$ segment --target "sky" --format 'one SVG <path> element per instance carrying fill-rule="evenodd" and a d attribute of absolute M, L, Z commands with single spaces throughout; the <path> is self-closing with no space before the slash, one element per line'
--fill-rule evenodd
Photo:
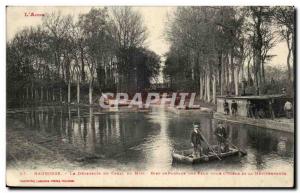
<path fill-rule="evenodd" d="M 42 16 L 29 17 L 31 16 L 25 16 L 25 13 L 38 13 L 45 14 L 57 11 L 59 11 L 63 14 L 70 14 L 75 16 L 79 14 L 86 13 L 90 10 L 91 7 L 7 7 L 7 40 L 11 40 L 17 32 L 26 27 L 31 26 L 35 26 L 42 23 Z M 141 13 L 144 23 L 148 30 L 149 36 L 146 41 L 146 45 L 152 50 L 161 56 L 167 52 L 169 48 L 169 44 L 165 41 L 164 32 L 164 27 L 167 20 L 167 15 L 175 9 L 174 7 L 134 7 L 133 9 Z"/>
<path fill-rule="evenodd" d="M 24 27 L 35 26 L 42 23 L 42 16 L 36 16 L 35 17 L 29 16 L 25 17 L 25 13 L 45 14 L 57 11 L 59 11 L 63 14 L 72 14 L 75 18 L 78 14 L 87 13 L 91 7 L 78 6 L 72 7 L 60 6 L 62 7 L 31 7 L 29 6 L 25 7 L 19 6 L 17 7 L 8 7 L 6 16 L 7 30 L 7 35 L 6 33 L 7 40 L 11 40 L 17 32 L 24 28 Z M 167 7 L 163 6 L 159 7 L 150 7 L 133 7 L 133 9 L 141 13 L 145 24 L 148 29 L 149 36 L 146 42 L 147 47 L 161 56 L 163 56 L 169 49 L 169 43 L 165 39 L 165 28 L 168 17 L 175 9 L 175 7 Z M 287 54 L 287 47 L 285 42 L 280 42 L 271 50 L 270 54 L 276 55 L 270 63 L 273 65 L 280 67 L 285 67 Z"/>

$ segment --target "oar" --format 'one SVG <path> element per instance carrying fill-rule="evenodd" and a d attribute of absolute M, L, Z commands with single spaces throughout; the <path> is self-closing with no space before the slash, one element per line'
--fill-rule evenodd
<path fill-rule="evenodd" d="M 222 160 L 217 154 L 211 147 L 203 135 L 201 134 L 202 137 L 204 141 L 208 146 L 208 147 L 216 156 L 219 160 Z"/>

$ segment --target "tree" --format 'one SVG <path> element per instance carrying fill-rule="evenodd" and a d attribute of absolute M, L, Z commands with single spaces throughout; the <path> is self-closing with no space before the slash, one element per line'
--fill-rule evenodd
<path fill-rule="evenodd" d="M 182 7 L 177 9 L 172 20 L 169 23 L 167 30 L 167 40 L 172 43 L 171 51 L 179 49 L 183 56 L 182 60 L 190 71 L 191 75 L 192 81 L 198 80 L 199 94 L 200 99 L 215 103 L 216 101 L 217 84 L 219 85 L 222 95 L 224 89 L 229 90 L 231 83 L 235 88 L 235 94 L 238 95 L 238 80 L 239 64 L 233 62 L 244 60 L 244 43 L 241 29 L 243 22 L 243 17 L 241 16 L 237 17 L 236 11 L 231 7 Z M 167 68 L 172 63 L 172 59 L 167 60 Z M 174 56 L 174 54 L 170 54 L 168 56 Z M 230 57 L 230 62 L 227 61 Z M 174 59 L 173 63 L 177 61 Z M 225 76 L 225 82 L 223 80 Z"/>
<path fill-rule="evenodd" d="M 108 15 L 107 8 L 100 9 L 92 8 L 89 13 L 80 16 L 79 19 L 78 24 L 82 31 L 83 31 L 84 39 L 86 47 L 83 49 L 87 51 L 85 55 L 86 64 L 88 68 L 88 73 L 89 73 L 87 77 L 89 82 L 89 104 L 93 104 L 93 86 L 95 79 L 97 76 L 96 72 L 99 72 L 98 76 L 102 76 L 99 69 L 105 69 L 105 63 L 104 65 L 106 54 L 110 48 L 111 44 L 109 44 L 111 39 L 109 32 L 109 20 Z"/>
<path fill-rule="evenodd" d="M 136 90 L 140 92 L 144 90 L 146 88 L 150 89 L 151 80 L 155 79 L 159 73 L 160 67 L 160 57 L 152 51 L 149 50 L 144 48 L 136 48 L 131 52 L 133 56 L 132 65 L 134 66 L 135 76 L 135 84 Z"/>
<path fill-rule="evenodd" d="M 138 47 L 142 47 L 146 39 L 147 35 L 146 27 L 144 26 L 141 15 L 130 7 L 116 7 L 111 9 L 112 15 L 112 20 L 111 31 L 114 40 L 116 40 L 117 49 L 118 67 L 119 78 L 118 82 L 119 86 L 118 87 L 119 89 L 123 88 L 129 92 L 134 92 L 134 71 L 134 67 L 131 62 L 132 58 L 131 51 Z"/>
<path fill-rule="evenodd" d="M 255 82 L 256 94 L 263 94 L 262 87 L 266 84 L 265 71 L 265 63 L 269 62 L 274 55 L 270 55 L 270 51 L 277 43 L 276 35 L 272 23 L 272 7 L 267 7 L 258 6 L 254 7 L 181 7 L 177 8 L 173 15 L 169 20 L 166 28 L 167 40 L 171 43 L 171 48 L 166 57 L 164 72 L 165 77 L 169 80 L 172 87 L 178 89 L 179 85 L 191 85 L 190 91 L 194 88 L 199 91 L 199 98 L 207 102 L 216 102 L 216 94 L 222 94 L 235 95 L 246 94 L 244 88 L 242 93 L 238 88 L 246 86 L 245 73 L 244 67 L 247 63 L 248 76 L 248 86 Z"/>
<path fill-rule="evenodd" d="M 286 41 L 288 50 L 287 61 L 287 75 L 289 84 L 288 87 L 288 92 L 291 93 L 292 89 L 293 76 L 292 69 L 294 69 L 294 62 L 292 62 L 292 66 L 291 68 L 291 63 L 292 59 L 295 59 L 295 26 L 294 28 L 295 23 L 294 21 L 295 15 L 295 11 L 294 7 L 290 7 L 286 6 L 288 7 L 276 7 L 274 8 L 272 13 L 277 25 L 279 28 L 278 32 L 282 39 Z"/>
<path fill-rule="evenodd" d="M 253 53 L 254 75 L 254 79 L 256 90 L 256 94 L 262 94 L 261 91 L 262 85 L 265 81 L 264 71 L 264 64 L 266 59 L 270 57 L 267 52 L 276 44 L 272 41 L 274 37 L 271 30 L 271 11 L 270 7 L 258 6 L 254 7 L 249 7 L 245 10 L 249 18 L 248 27 L 253 33 L 251 37 L 252 41 Z"/>
<path fill-rule="evenodd" d="M 51 76 L 56 82 L 59 86 L 60 94 L 60 101 L 62 101 L 62 84 L 65 80 L 68 85 L 68 104 L 70 101 L 70 83 L 71 79 L 70 74 L 70 60 L 68 50 L 66 50 L 70 48 L 69 44 L 64 45 L 63 42 L 67 43 L 70 35 L 70 31 L 72 23 L 72 16 L 62 16 L 60 12 L 53 12 L 53 13 L 43 18 L 43 26 L 48 34 L 49 40 L 50 51 L 49 52 L 53 58 L 52 60 L 55 65 L 55 71 Z"/>

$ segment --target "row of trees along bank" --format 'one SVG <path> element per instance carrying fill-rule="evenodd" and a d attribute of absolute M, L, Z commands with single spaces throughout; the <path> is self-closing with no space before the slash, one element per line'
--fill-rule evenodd
<path fill-rule="evenodd" d="M 144 43 L 147 37 L 147 30 L 143 22 L 141 15 L 130 7 L 114 7 L 112 8 L 92 8 L 87 14 L 81 14 L 75 18 L 70 15 L 63 15 L 59 12 L 52 13 L 43 17 L 42 24 L 34 27 L 26 28 L 18 32 L 7 44 L 7 98 L 8 106 L 17 106 L 28 102 L 40 104 L 49 101 L 55 101 L 60 102 L 65 101 L 69 103 L 73 102 L 78 103 L 86 102 L 92 104 L 94 101 L 93 95 L 97 94 L 99 95 L 103 92 L 126 92 L 131 93 L 142 90 L 149 87 L 151 79 L 156 77 L 159 72 L 160 62 L 160 57 L 153 52 L 144 47 Z"/>
<path fill-rule="evenodd" d="M 265 94 L 272 94 L 280 92 L 281 87 L 276 88 L 275 82 L 277 77 L 267 78 L 271 76 L 266 71 L 267 66 L 273 68 L 275 67 L 265 65 L 275 56 L 270 54 L 270 50 L 279 42 L 286 41 L 288 52 L 286 63 L 287 69 L 284 74 L 280 79 L 280 83 L 286 88 L 289 94 L 293 94 L 293 74 L 295 42 L 294 9 L 293 7 L 266 7 L 257 6 L 253 7 L 180 7 L 176 9 L 173 16 L 169 19 L 167 27 L 167 39 L 171 45 L 170 51 L 166 55 L 166 60 L 164 70 L 164 76 L 169 82 L 172 88 L 176 90 L 185 89 L 190 91 L 193 90 L 199 92 L 200 99 L 210 102 L 216 103 L 216 95 L 224 95 L 228 94 L 235 95 L 254 94 L 258 95 Z"/>

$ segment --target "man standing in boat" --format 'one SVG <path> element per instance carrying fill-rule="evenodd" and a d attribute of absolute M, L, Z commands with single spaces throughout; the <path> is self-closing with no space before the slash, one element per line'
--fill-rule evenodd
<path fill-rule="evenodd" d="M 218 146 L 218 152 L 220 153 L 228 151 L 229 149 L 227 141 L 228 134 L 227 134 L 226 130 L 221 121 L 220 122 L 219 120 L 218 125 L 215 131 L 215 134 L 217 138 Z"/>
<path fill-rule="evenodd" d="M 193 130 L 191 134 L 191 143 L 194 149 L 194 152 L 193 153 L 195 157 L 200 157 L 202 152 L 201 142 L 204 141 L 203 137 L 200 130 L 200 123 L 194 123 L 193 126 Z"/>

